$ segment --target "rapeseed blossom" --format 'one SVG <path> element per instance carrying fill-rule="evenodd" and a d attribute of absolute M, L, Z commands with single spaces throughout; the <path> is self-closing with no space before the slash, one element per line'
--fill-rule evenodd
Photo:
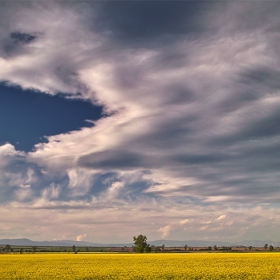
<path fill-rule="evenodd" d="M 82 280 L 99 279 L 125 279 L 149 279 L 153 280 L 166 279 L 179 279 L 202 280 L 225 279 L 267 280 L 280 279 L 280 253 L 197 253 L 189 254 L 185 253 L 177 254 L 167 253 L 169 254 L 156 253 L 158 254 L 28 254 L 18 255 L 14 254 L 0 255 L 0 275 L 1 279 L 25 280 L 29 279 L 44 280 L 63 280 L 78 279 Z"/>

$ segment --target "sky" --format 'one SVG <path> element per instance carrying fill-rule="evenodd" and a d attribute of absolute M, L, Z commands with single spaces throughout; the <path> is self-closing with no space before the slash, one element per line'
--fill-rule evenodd
<path fill-rule="evenodd" d="M 236 241 L 254 239 L 278 241 L 280 228 L 280 78 L 280 3 L 276 1 L 169 1 L 0 1 L 0 238 L 29 238 L 33 240 L 61 240 L 66 239 L 104 243 L 131 242 L 134 235 L 143 234 L 149 239 Z"/>

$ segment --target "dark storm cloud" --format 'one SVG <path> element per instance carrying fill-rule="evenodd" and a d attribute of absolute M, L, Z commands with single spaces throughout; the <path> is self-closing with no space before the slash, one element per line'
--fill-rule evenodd
<path fill-rule="evenodd" d="M 262 138 L 274 136 L 279 136 L 280 132 L 280 125 L 279 127 L 280 119 L 280 107 L 274 110 L 274 112 L 271 112 L 271 115 L 263 117 L 263 118 L 251 123 L 246 131 L 243 132 L 242 135 L 247 138 Z"/>
<path fill-rule="evenodd" d="M 88 168 L 104 170 L 104 169 L 111 170 L 130 170 L 139 169 L 152 168 L 161 164 L 153 161 L 153 158 L 143 154 L 126 150 L 116 150 L 118 151 L 110 150 L 106 150 L 108 151 L 98 152 L 80 157 L 78 163 L 79 166 Z"/>
<path fill-rule="evenodd" d="M 239 142 L 245 142 L 253 140 L 257 140 L 264 141 L 270 137 L 279 137 L 280 133 L 279 123 L 280 119 L 279 109 L 277 108 L 271 110 L 270 114 L 264 116 L 261 111 L 256 110 L 255 114 L 263 117 L 257 117 L 249 122 L 246 119 L 246 115 L 244 115 L 244 122 L 241 126 L 238 132 L 230 134 L 226 134 L 218 138 L 214 137 L 208 142 L 214 146 L 221 146 L 221 147 L 233 145 Z"/>
<path fill-rule="evenodd" d="M 9 36 L 5 36 L 5 42 L 0 48 L 0 52 L 3 57 L 7 58 L 11 58 L 15 56 L 20 56 L 20 55 L 28 53 L 30 51 L 26 47 L 35 40 L 37 36 L 32 34 L 17 32 L 12 32 Z"/>
<path fill-rule="evenodd" d="M 260 65 L 261 66 L 251 69 L 249 69 L 240 74 L 241 83 L 242 82 L 246 85 L 254 85 L 254 87 L 262 87 L 260 88 L 264 90 L 267 89 L 274 89 L 276 90 L 280 88 L 280 84 L 279 77 L 280 71 L 272 68 L 264 68 Z"/>
<path fill-rule="evenodd" d="M 198 36 L 202 32 L 206 30 L 207 26 L 203 20 L 203 15 L 209 9 L 209 4 L 204 2 L 172 2 L 164 1 L 158 2 L 154 1 L 134 2 L 122 1 L 124 2 L 106 2 L 101 4 L 97 4 L 98 12 L 93 27 L 100 31 L 107 32 L 109 37 L 121 44 L 130 44 L 137 48 L 145 46 L 156 46 L 161 45 L 163 41 L 174 40 L 180 39 L 180 35 Z"/>
<path fill-rule="evenodd" d="M 188 165 L 198 165 L 203 164 L 207 165 L 209 164 L 218 163 L 229 160 L 230 156 L 222 153 L 218 154 L 210 153 L 212 154 L 197 155 L 199 154 L 192 154 L 178 155 L 174 157 L 174 161 L 175 161 Z"/>
<path fill-rule="evenodd" d="M 234 84 L 234 95 L 231 96 L 226 100 L 220 103 L 217 109 L 224 113 L 234 111 L 239 109 L 242 107 L 247 106 L 251 103 L 266 97 L 270 97 L 277 96 L 280 88 L 279 76 L 280 74 L 279 70 L 265 65 L 256 65 L 253 67 L 248 69 L 248 68 L 239 72 L 235 73 Z"/>
<path fill-rule="evenodd" d="M 37 36 L 26 33 L 16 32 L 12 32 L 10 35 L 10 36 L 15 44 L 25 43 L 29 43 L 36 39 L 36 37 Z"/>

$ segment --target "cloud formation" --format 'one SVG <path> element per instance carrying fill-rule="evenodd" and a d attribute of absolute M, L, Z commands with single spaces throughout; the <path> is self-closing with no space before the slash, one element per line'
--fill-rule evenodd
<path fill-rule="evenodd" d="M 78 4 L 54 2 L 50 4 L 31 2 L 26 6 L 19 3 L 6 4 L 0 19 L 10 23 L 0 33 L 0 80 L 53 95 L 62 92 L 67 93 L 67 98 L 80 98 L 102 106 L 106 115 L 93 122 L 93 126 L 48 137 L 48 142 L 35 145 L 34 150 L 26 154 L 15 150 L 11 143 L 0 147 L 0 156 L 5 158 L 5 165 L 0 163 L 1 172 L 7 168 L 11 171 L 21 161 L 19 172 L 1 176 L 8 183 L 0 189 L 15 212 L 19 207 L 32 214 L 32 209 L 40 209 L 42 216 L 55 212 L 57 216 L 52 225 L 65 224 L 59 231 L 64 236 L 74 222 L 80 221 L 76 229 L 71 229 L 68 237 L 87 238 L 98 241 L 113 239 L 124 241 L 128 236 L 122 234 L 124 226 L 128 235 L 133 236 L 140 226 L 134 220 L 140 219 L 142 229 L 153 238 L 169 236 L 176 239 L 201 238 L 216 238 L 232 240 L 249 237 L 268 238 L 264 232 L 255 233 L 255 228 L 268 226 L 271 239 L 276 238 L 273 229 L 279 219 L 276 209 L 279 198 L 279 111 L 280 101 L 278 76 L 279 72 L 278 33 L 280 5 L 273 2 L 264 6 L 260 3 L 199 3 L 189 2 L 85 3 L 78 8 Z M 90 232 L 90 227 L 103 224 L 94 237 Z M 41 223 L 39 232 L 52 232 Z M 102 235 L 114 227 L 116 235 Z M 261 23 L 257 19 L 267 15 L 270 19 Z"/>

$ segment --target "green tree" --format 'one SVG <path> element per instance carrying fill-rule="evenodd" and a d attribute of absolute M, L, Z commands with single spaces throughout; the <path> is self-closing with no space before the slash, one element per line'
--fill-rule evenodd
<path fill-rule="evenodd" d="M 215 244 L 214 246 L 214 249 L 215 251 L 219 249 L 218 248 Z"/>
<path fill-rule="evenodd" d="M 152 249 L 151 247 L 148 243 L 145 249 L 145 252 L 148 253 L 149 253 L 153 250 Z"/>
<path fill-rule="evenodd" d="M 162 247 L 162 251 L 165 251 L 165 245 L 163 243 Z"/>
<path fill-rule="evenodd" d="M 264 247 L 265 250 L 267 250 L 268 246 L 268 244 L 265 244 Z"/>
<path fill-rule="evenodd" d="M 274 249 L 273 245 L 270 245 L 269 248 L 270 251 L 273 251 Z"/>
<path fill-rule="evenodd" d="M 35 253 L 37 248 L 36 246 L 32 246 L 32 250 L 34 254 Z"/>
<path fill-rule="evenodd" d="M 74 244 L 72 247 L 73 252 L 76 253 L 76 248 Z"/>
<path fill-rule="evenodd" d="M 136 237 L 136 236 L 133 237 L 134 245 L 134 250 L 138 253 L 144 253 L 149 245 L 149 247 L 151 246 L 148 244 L 147 243 L 147 237 L 141 234 Z"/>
<path fill-rule="evenodd" d="M 8 252 L 12 251 L 11 250 L 11 247 L 8 243 L 5 247 L 5 251 Z"/>
<path fill-rule="evenodd" d="M 250 251 L 252 250 L 252 246 L 250 246 L 248 247 Z"/>
<path fill-rule="evenodd" d="M 186 252 L 188 247 L 186 243 L 184 247 L 184 248 Z"/>

